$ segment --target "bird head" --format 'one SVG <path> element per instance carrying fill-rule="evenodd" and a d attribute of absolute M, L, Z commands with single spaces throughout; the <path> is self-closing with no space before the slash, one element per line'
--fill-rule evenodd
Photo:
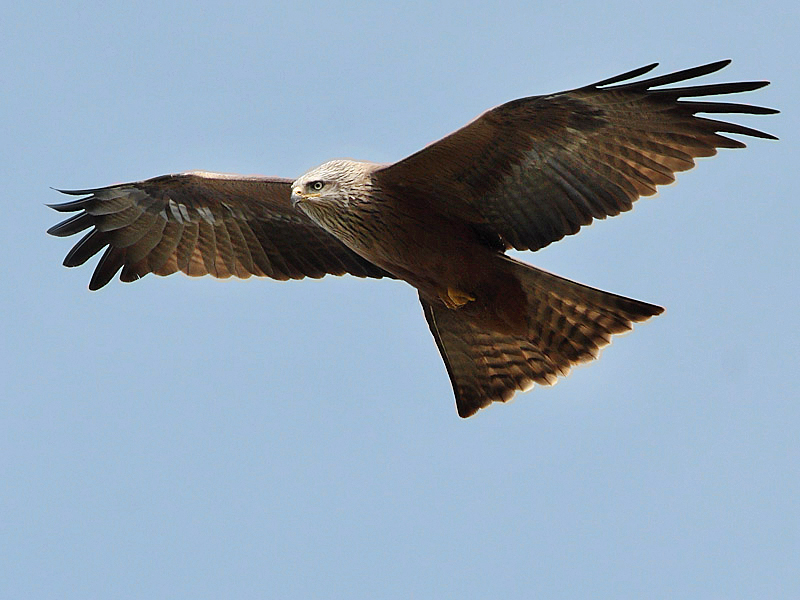
<path fill-rule="evenodd" d="M 375 167 L 373 163 L 363 162 L 346 159 L 337 159 L 325 163 L 306 172 L 291 185 L 292 203 L 301 208 L 306 203 L 324 204 L 329 203 L 347 204 L 354 191 L 368 180 L 368 174 Z"/>

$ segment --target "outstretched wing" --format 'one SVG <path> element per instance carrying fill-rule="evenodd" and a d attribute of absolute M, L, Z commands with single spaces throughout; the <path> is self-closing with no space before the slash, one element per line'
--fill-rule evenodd
<path fill-rule="evenodd" d="M 93 290 L 104 287 L 121 268 L 120 279 L 128 283 L 151 273 L 167 275 L 180 271 L 192 276 L 211 275 L 218 278 L 264 276 L 281 280 L 349 274 L 361 277 L 383 277 L 389 274 L 356 254 L 293 207 L 290 200 L 291 180 L 201 172 L 188 172 L 101 188 L 64 191 L 68 195 L 89 196 L 67 203 L 51 205 L 56 211 L 80 213 L 48 230 L 51 235 L 64 237 L 92 228 L 65 257 L 64 266 L 79 266 L 106 247 L 88 286 Z"/>
<path fill-rule="evenodd" d="M 631 209 L 637 197 L 655 194 L 657 186 L 673 182 L 675 173 L 693 168 L 695 158 L 714 155 L 717 148 L 741 148 L 745 144 L 720 134 L 729 133 L 772 139 L 776 137 L 738 124 L 695 116 L 699 113 L 772 114 L 777 110 L 744 104 L 682 100 L 686 98 L 743 92 L 761 88 L 769 82 L 740 82 L 669 88 L 660 87 L 716 72 L 729 64 L 727 60 L 640 81 L 623 83 L 655 68 L 656 63 L 573 91 L 516 100 L 492 109 L 464 127 L 403 160 L 375 172 L 374 180 L 384 188 L 401 190 L 405 197 L 432 202 L 439 211 L 466 220 L 492 239 L 499 235 L 507 247 L 536 250 L 577 231 L 584 225 Z"/>

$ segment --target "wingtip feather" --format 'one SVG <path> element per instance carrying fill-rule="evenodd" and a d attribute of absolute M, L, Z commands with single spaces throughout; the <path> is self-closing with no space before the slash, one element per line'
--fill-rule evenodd
<path fill-rule="evenodd" d="M 73 212 L 81 210 L 88 204 L 90 198 L 83 198 L 75 200 L 61 203 L 46 204 L 47 207 L 57 211 L 58 212 Z"/>
<path fill-rule="evenodd" d="M 82 189 L 63 189 L 51 187 L 53 190 L 66 195 L 76 196 L 93 194 L 102 188 Z"/>
<path fill-rule="evenodd" d="M 584 87 L 591 88 L 612 85 L 620 82 L 629 80 L 640 76 L 655 69 L 660 63 L 655 62 L 629 71 L 597 82 Z"/>

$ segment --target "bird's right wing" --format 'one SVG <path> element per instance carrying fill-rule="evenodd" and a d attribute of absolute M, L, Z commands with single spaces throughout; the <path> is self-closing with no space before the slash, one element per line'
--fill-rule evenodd
<path fill-rule="evenodd" d="M 74 212 L 78 214 L 48 230 L 51 235 L 65 237 L 93 228 L 71 249 L 63 263 L 69 267 L 80 265 L 106 247 L 88 286 L 93 290 L 104 287 L 121 268 L 120 279 L 125 282 L 134 281 L 149 273 L 165 275 L 180 271 L 192 276 L 211 275 L 217 278 L 263 276 L 281 280 L 349 274 L 361 277 L 392 277 L 388 273 L 356 254 L 293 207 L 290 200 L 291 180 L 266 177 L 232 175 L 203 172 L 188 172 L 101 188 L 63 191 L 67 194 L 86 197 L 51 207 L 60 212 Z"/>

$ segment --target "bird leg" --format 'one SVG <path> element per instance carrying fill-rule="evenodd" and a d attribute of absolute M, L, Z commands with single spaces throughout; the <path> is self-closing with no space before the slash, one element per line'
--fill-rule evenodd
<path fill-rule="evenodd" d="M 475 297 L 461 290 L 450 287 L 449 286 L 445 292 L 440 292 L 439 297 L 448 309 L 457 309 L 463 307 L 467 302 L 475 300 Z"/>

